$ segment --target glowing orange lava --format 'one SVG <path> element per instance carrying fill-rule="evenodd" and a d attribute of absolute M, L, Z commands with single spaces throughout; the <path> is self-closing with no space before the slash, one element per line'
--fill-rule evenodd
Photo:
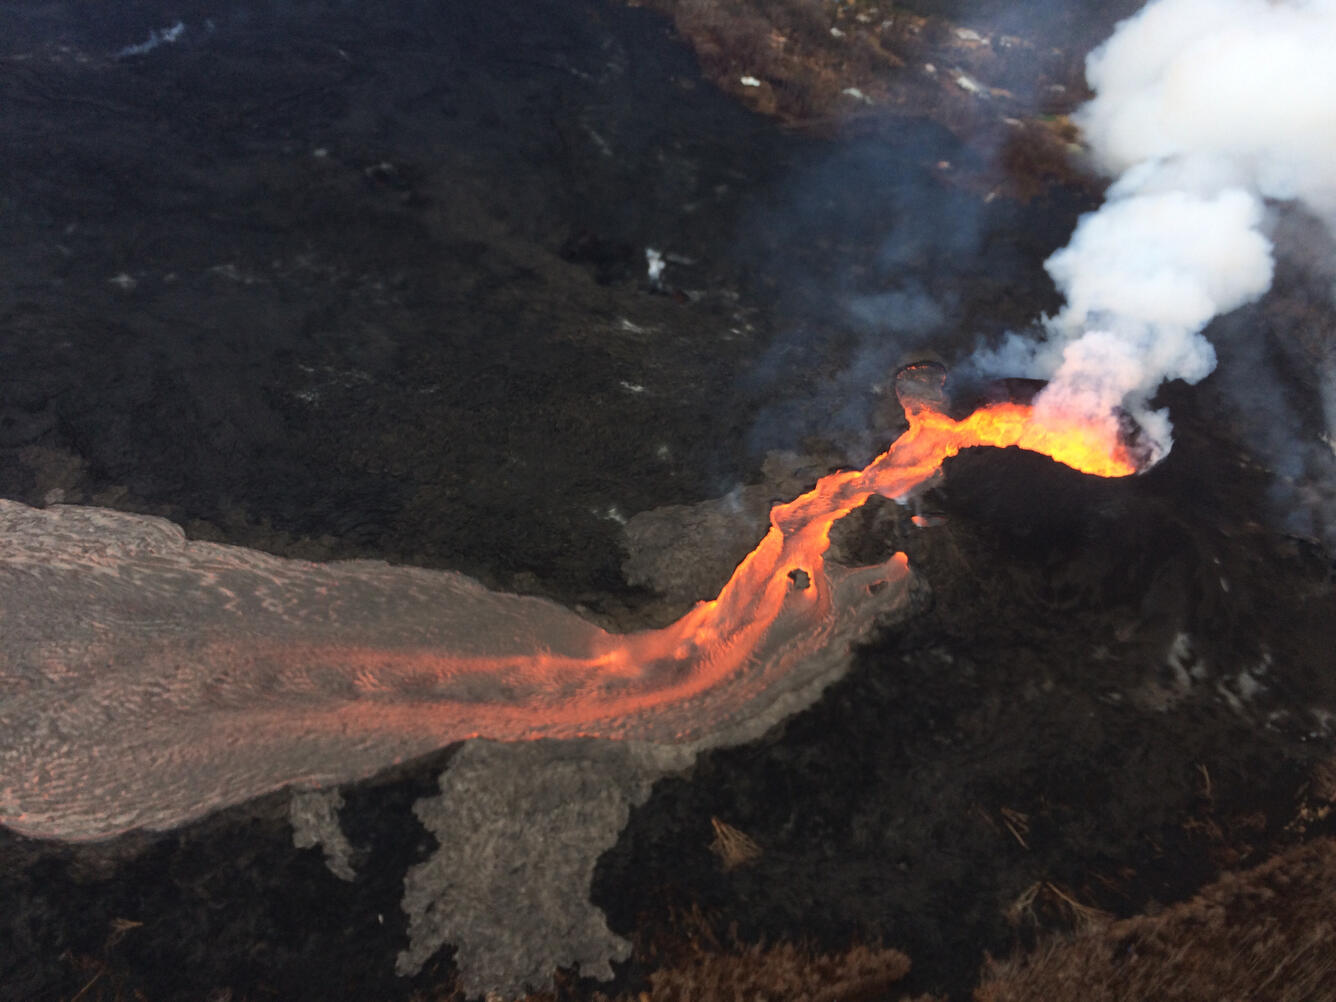
<path fill-rule="evenodd" d="M 1007 403 L 981 408 L 959 422 L 931 409 L 924 409 L 909 416 L 911 427 L 909 434 L 930 434 L 957 443 L 946 455 L 953 455 L 961 449 L 975 446 L 1016 447 L 1043 454 L 1081 472 L 1107 478 L 1127 476 L 1137 472 L 1138 467 L 1121 444 L 1112 440 L 1107 424 L 1097 424 L 1076 420 L 1043 422 L 1037 419 L 1033 408 L 1028 405 Z"/>
<path fill-rule="evenodd" d="M 910 428 L 863 470 L 832 473 L 795 500 L 773 507 L 768 532 L 719 593 L 665 628 L 626 634 L 610 633 L 555 602 L 493 591 L 462 575 L 364 561 L 317 564 L 186 539 L 180 529 L 160 519 L 68 505 L 42 510 L 0 500 L 0 690 L 14 694 L 0 701 L 0 822 L 32 836 L 67 839 L 103 838 L 134 827 L 168 829 L 222 807 L 292 783 L 338 784 L 463 739 L 605 738 L 672 746 L 688 757 L 701 748 L 749 740 L 811 702 L 849 664 L 849 652 L 883 615 L 907 610 L 911 577 L 903 554 L 869 567 L 825 566 L 832 524 L 876 494 L 900 500 L 930 479 L 947 458 L 974 446 L 1020 446 L 1100 476 L 1130 475 L 1136 466 L 1103 428 L 1041 421 L 1028 405 L 987 406 L 958 422 L 932 408 L 939 370 L 923 366 L 904 377 Z"/>
<path fill-rule="evenodd" d="M 469 735 L 509 739 L 584 736 L 694 741 L 714 713 L 690 712 L 708 699 L 712 704 L 740 706 L 802 659 L 819 656 L 821 646 L 847 631 L 835 625 L 886 572 L 905 576 L 906 558 L 899 554 L 884 568 L 826 568 L 824 558 L 833 524 L 876 494 L 901 499 L 937 472 L 944 460 L 972 446 L 1017 447 L 1044 454 L 1084 472 L 1106 477 L 1126 476 L 1137 469 L 1122 449 L 1109 450 L 1103 430 L 1078 423 L 1060 426 L 1038 424 L 1030 405 L 1009 403 L 983 407 L 960 421 L 925 406 L 906 411 L 911 427 L 862 471 L 840 471 L 821 478 L 811 492 L 771 508 L 769 532 L 739 565 L 716 599 L 700 602 L 680 620 L 661 629 L 622 634 L 601 631 L 566 647 L 566 653 L 547 652 L 461 659 L 426 653 L 416 670 L 434 678 L 445 698 L 436 704 L 451 714 L 461 709 L 447 694 L 464 678 L 502 684 L 509 696 L 505 701 L 474 701 L 466 708 L 473 725 Z"/>
<path fill-rule="evenodd" d="M 718 685 L 755 655 L 772 627 L 793 614 L 788 605 L 796 601 L 807 606 L 798 616 L 807 623 L 831 618 L 831 576 L 823 565 L 832 525 L 875 494 L 900 499 L 937 472 L 945 459 L 973 446 L 1018 447 L 1047 455 L 1082 472 L 1105 477 L 1127 476 L 1138 469 L 1121 446 L 1110 447 L 1105 429 L 1077 422 L 1058 425 L 1038 423 L 1031 405 L 1009 403 L 983 407 L 959 421 L 926 406 L 906 410 L 910 427 L 892 446 L 861 471 L 841 471 L 822 478 L 811 492 L 771 509 L 771 531 L 737 569 L 716 600 L 700 603 L 689 615 L 661 630 L 627 636 L 607 635 L 609 649 L 605 656 L 614 664 L 645 666 L 666 661 L 691 662 L 705 669 L 684 673 L 684 684 L 668 698 L 681 699 Z M 799 571 L 810 585 L 795 590 L 793 577 Z M 642 703 L 621 707 L 625 711 L 646 709 Z M 656 701 L 669 694 L 658 690 Z"/>

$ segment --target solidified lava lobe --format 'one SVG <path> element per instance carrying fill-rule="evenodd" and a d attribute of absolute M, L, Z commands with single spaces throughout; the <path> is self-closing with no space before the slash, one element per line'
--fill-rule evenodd
<path fill-rule="evenodd" d="M 828 474 L 810 491 L 771 510 L 771 528 L 718 594 L 662 630 L 610 634 L 553 602 L 491 591 L 461 575 L 358 561 L 316 564 L 185 539 L 179 528 L 159 519 L 75 506 L 39 510 L 0 500 L 0 822 L 29 835 L 63 839 L 104 838 L 132 828 L 164 829 L 290 783 L 343 783 L 458 740 L 599 737 L 699 748 L 748 740 L 816 697 L 847 666 L 849 650 L 887 611 L 905 607 L 909 574 L 903 554 L 872 568 L 825 566 L 832 524 L 876 494 L 899 499 L 936 473 L 944 459 L 974 446 L 1020 446 L 1100 476 L 1134 473 L 1135 466 L 1084 425 L 1040 426 L 1028 405 L 1001 402 L 954 421 L 941 407 L 940 370 L 912 366 L 898 381 L 910 428 L 866 469 Z"/>

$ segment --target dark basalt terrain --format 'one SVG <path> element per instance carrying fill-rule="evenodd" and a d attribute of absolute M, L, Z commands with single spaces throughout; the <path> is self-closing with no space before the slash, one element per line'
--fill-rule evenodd
<path fill-rule="evenodd" d="M 404 3 L 16 3 L 0 6 L 0 495 L 34 504 L 79 503 L 166 516 L 199 537 L 314 559 L 365 557 L 461 570 L 501 589 L 547 595 L 621 629 L 664 615 L 654 594 L 626 579 L 623 524 L 641 511 L 704 502 L 761 479 L 768 451 L 794 451 L 825 468 L 863 463 L 902 427 L 889 384 L 897 366 L 924 351 L 955 361 L 981 337 L 1024 324 L 1057 304 L 1041 264 L 1100 197 L 1096 182 L 1039 171 L 993 197 L 999 162 L 987 136 L 907 110 L 792 130 L 714 88 L 665 16 L 600 0 Z M 879 942 L 908 954 L 913 970 L 883 998 L 920 993 L 967 999 L 985 960 L 1110 915 L 1124 918 L 1185 900 L 1216 878 L 1336 829 L 1330 773 L 1336 700 L 1333 562 L 1313 513 L 1332 488 L 1275 458 L 1273 422 L 1315 439 L 1315 389 L 1306 360 L 1332 342 L 1330 306 L 1314 306 L 1303 261 L 1284 259 L 1274 295 L 1219 325 L 1222 371 L 1200 388 L 1167 387 L 1178 443 L 1163 464 L 1134 479 L 1101 482 L 1016 450 L 963 453 L 920 504 L 926 529 L 895 503 L 870 503 L 836 527 L 840 559 L 866 563 L 903 549 L 932 592 L 926 611 L 857 653 L 854 669 L 815 706 L 751 745 L 705 753 L 690 773 L 660 780 L 596 870 L 591 896 L 637 951 L 607 992 L 633 992 L 686 939 L 805 944 L 825 952 Z M 446 749 L 342 792 L 356 880 L 336 878 L 317 849 L 293 849 L 286 794 L 273 795 L 172 832 L 77 846 L 33 842 L 0 828 L 0 1000 L 446 998 L 453 979 L 447 951 L 412 978 L 396 977 L 404 871 L 435 848 L 411 811 L 453 754 Z M 747 835 L 760 853 L 729 868 L 714 851 L 714 819 Z M 180 22 L 183 32 L 139 54 L 123 51 Z M 1244 383 L 1288 409 L 1238 405 Z M 569 974 L 559 993 L 586 999 L 596 988 Z M 666 257 L 653 279 L 648 248 Z"/>

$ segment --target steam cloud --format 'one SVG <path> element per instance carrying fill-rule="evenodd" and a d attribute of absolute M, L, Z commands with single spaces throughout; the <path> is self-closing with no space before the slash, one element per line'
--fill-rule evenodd
<path fill-rule="evenodd" d="M 1120 405 L 1143 425 L 1153 461 L 1163 457 L 1172 444 L 1167 413 L 1147 403 L 1161 383 L 1177 378 L 1195 384 L 1215 369 L 1216 353 L 1201 332 L 1211 319 L 1261 297 L 1270 287 L 1273 269 L 1272 244 L 1266 232 L 1269 201 L 1295 201 L 1336 229 L 1336 0 L 1154 0 L 1088 57 L 1086 71 L 1095 96 L 1076 115 L 1097 166 L 1116 178 L 1101 209 L 1082 217 L 1068 246 L 1051 256 L 1045 265 L 1067 304 L 1045 322 L 1047 338 L 1039 343 L 1014 334 L 973 361 L 983 372 L 1033 375 L 1051 381 L 1036 403 L 1037 418 L 1058 414 L 1099 422 L 1117 435 L 1112 409 Z"/>

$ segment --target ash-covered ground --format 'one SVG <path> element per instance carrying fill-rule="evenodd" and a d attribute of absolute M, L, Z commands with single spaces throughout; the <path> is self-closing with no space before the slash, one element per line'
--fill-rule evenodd
<path fill-rule="evenodd" d="M 0 494 L 32 504 L 78 503 L 167 516 L 195 536 L 316 559 L 364 556 L 464 571 L 499 589 L 547 595 L 622 629 L 663 620 L 691 595 L 660 596 L 632 572 L 635 516 L 672 506 L 687 528 L 734 491 L 739 549 L 760 531 L 748 505 L 769 488 L 778 500 L 835 466 L 861 464 L 899 431 L 891 375 L 923 351 L 954 362 L 985 338 L 1057 307 L 1042 264 L 1101 193 L 1088 176 L 1000 141 L 986 97 L 948 79 L 935 100 L 781 122 L 719 90 L 663 15 L 597 0 L 472 4 L 7 4 L 0 8 L 0 150 L 5 222 L 0 241 Z M 1316 364 L 1334 343 L 1313 228 L 1293 218 L 1280 227 L 1281 275 L 1269 298 L 1216 324 L 1222 370 L 1199 388 L 1168 387 L 1179 441 L 1163 465 L 1130 481 L 1096 482 L 1029 454 L 961 455 L 916 512 L 885 502 L 855 513 L 836 535 L 842 557 L 863 564 L 903 548 L 932 591 L 929 609 L 859 653 L 854 669 L 820 703 L 754 744 L 705 754 L 689 774 L 660 780 L 595 871 L 591 899 L 638 949 L 611 990 L 636 991 L 673 943 L 709 927 L 747 943 L 801 940 L 828 951 L 877 941 L 908 953 L 914 969 L 895 992 L 967 997 L 983 961 L 1104 912 L 1126 917 L 1187 898 L 1217 876 L 1334 829 L 1325 772 L 1336 724 L 1332 558 L 1322 541 L 1333 488 L 1323 477 Z M 452 752 L 342 792 L 356 880 L 336 878 L 317 849 L 294 850 L 286 796 L 277 794 L 172 833 L 77 847 L 34 843 L 0 829 L 0 998 L 292 999 L 441 997 L 452 983 L 448 951 L 409 979 L 393 972 L 404 943 L 403 874 L 436 848 L 413 814 Z M 1061 44 L 1026 128 L 1044 130 L 1080 96 L 1072 20 L 1114 17 L 1075 3 L 1005 22 L 1034 51 Z M 990 28 L 956 11 L 923 27 L 933 52 L 974 47 Z M 683 578 L 712 595 L 728 564 L 682 540 Z M 725 869 L 712 819 L 745 833 L 760 854 Z"/>

